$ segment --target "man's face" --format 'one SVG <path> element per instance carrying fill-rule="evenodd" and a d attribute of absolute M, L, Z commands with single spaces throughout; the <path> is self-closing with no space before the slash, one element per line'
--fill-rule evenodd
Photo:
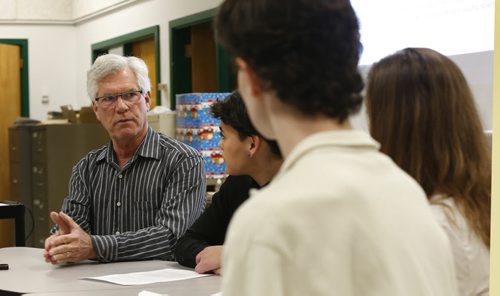
<path fill-rule="evenodd" d="M 249 153 L 250 146 L 252 141 L 251 137 L 247 137 L 243 140 L 241 140 L 237 131 L 231 126 L 221 122 L 220 126 L 221 134 L 221 139 L 219 145 L 223 152 L 223 157 L 226 164 L 226 170 L 228 174 L 233 175 L 237 175 L 248 174 L 248 161 L 250 160 Z"/>
<path fill-rule="evenodd" d="M 135 102 L 125 102 L 120 96 L 112 106 L 105 106 L 98 101 L 93 103 L 93 108 L 97 118 L 108 132 L 113 142 L 124 143 L 133 141 L 145 133 L 147 126 L 146 114 L 149 108 L 150 96 L 149 92 L 144 95 L 140 95 L 140 98 Z M 132 91 L 139 91 L 140 89 L 136 81 L 136 77 L 132 70 L 126 68 L 115 72 L 107 76 L 98 83 L 98 90 L 97 97 L 120 94 Z"/>

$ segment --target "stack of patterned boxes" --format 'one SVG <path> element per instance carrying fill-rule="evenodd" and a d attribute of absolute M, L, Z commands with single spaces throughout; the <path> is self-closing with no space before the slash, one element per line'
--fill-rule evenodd
<path fill-rule="evenodd" d="M 216 101 L 224 98 L 231 93 L 189 93 L 187 94 L 180 94 L 176 95 L 176 138 L 200 151 L 205 161 L 205 170 L 208 178 L 222 178 L 226 176 L 226 170 L 222 153 L 218 145 L 221 138 L 219 127 L 219 121 L 212 116 L 210 112 L 210 105 Z"/>

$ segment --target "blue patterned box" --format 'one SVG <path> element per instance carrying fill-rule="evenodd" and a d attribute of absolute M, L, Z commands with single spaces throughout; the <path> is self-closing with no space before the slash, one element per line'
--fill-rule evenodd
<path fill-rule="evenodd" d="M 221 139 L 221 137 L 220 130 L 218 126 L 205 126 L 199 129 L 198 130 L 197 138 L 199 144 L 200 150 L 217 150 L 219 149 L 218 145 Z"/>
<path fill-rule="evenodd" d="M 199 128 L 205 125 L 213 125 L 218 126 L 220 122 L 210 115 L 210 105 L 216 101 L 224 98 L 231 93 L 189 93 L 187 94 L 180 94 L 176 95 L 176 103 L 177 117 L 176 123 L 177 127 L 186 127 Z"/>
<path fill-rule="evenodd" d="M 176 95 L 176 125 L 177 139 L 193 147 L 202 153 L 205 163 L 205 168 L 207 176 L 216 178 L 226 176 L 226 170 L 221 150 L 219 149 L 218 144 L 221 139 L 219 126 L 220 122 L 211 115 L 210 110 L 211 104 L 231 94 L 229 93 L 189 93 Z"/>
<path fill-rule="evenodd" d="M 184 143 L 193 147 L 198 150 L 200 150 L 200 144 L 198 136 L 198 132 L 197 129 L 185 128 L 178 128 L 176 129 L 177 135 L 176 139 Z"/>
<path fill-rule="evenodd" d="M 201 151 L 202 155 L 205 162 L 205 167 L 206 175 L 212 177 L 221 177 L 226 176 L 226 168 L 224 160 L 222 156 L 222 151 L 220 150 L 215 150 L 211 151 Z"/>

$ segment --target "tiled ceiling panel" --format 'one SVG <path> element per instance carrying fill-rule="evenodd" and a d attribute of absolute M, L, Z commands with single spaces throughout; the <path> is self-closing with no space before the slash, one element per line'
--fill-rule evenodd
<path fill-rule="evenodd" d="M 0 3 L 0 8 L 1 6 L 0 13 L 0 19 L 15 19 L 17 15 L 17 4 L 16 0 L 1 0 Z"/>
<path fill-rule="evenodd" d="M 108 12 L 122 6 L 139 1 L 140 0 L 0 0 L 0 22 L 5 23 L 11 22 L 16 23 L 24 23 L 22 22 L 34 23 L 38 22 L 45 23 L 58 23 L 73 24 L 80 20 L 98 15 L 104 12 Z"/>
<path fill-rule="evenodd" d="M 99 11 L 113 7 L 124 2 L 131 2 L 126 0 L 73 0 L 73 19 L 77 19 L 85 16 L 93 14 Z"/>
<path fill-rule="evenodd" d="M 71 20 L 72 16 L 73 6 L 73 0 L 17 0 L 17 19 L 36 20 L 60 20 L 64 21 Z"/>

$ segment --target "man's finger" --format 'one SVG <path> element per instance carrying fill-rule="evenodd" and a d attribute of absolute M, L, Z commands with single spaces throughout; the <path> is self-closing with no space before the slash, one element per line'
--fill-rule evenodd
<path fill-rule="evenodd" d="M 63 212 L 60 212 L 59 214 L 62 220 L 68 225 L 69 229 L 79 228 L 79 225 L 69 216 Z"/>
<path fill-rule="evenodd" d="M 45 240 L 44 245 L 46 251 L 48 251 L 52 246 L 53 239 L 54 239 L 56 235 L 54 234 L 50 236 Z"/>
<path fill-rule="evenodd" d="M 68 252 L 63 252 L 65 253 L 61 253 L 51 256 L 52 262 L 54 264 L 61 264 L 67 262 L 68 262 L 69 254 Z"/>

